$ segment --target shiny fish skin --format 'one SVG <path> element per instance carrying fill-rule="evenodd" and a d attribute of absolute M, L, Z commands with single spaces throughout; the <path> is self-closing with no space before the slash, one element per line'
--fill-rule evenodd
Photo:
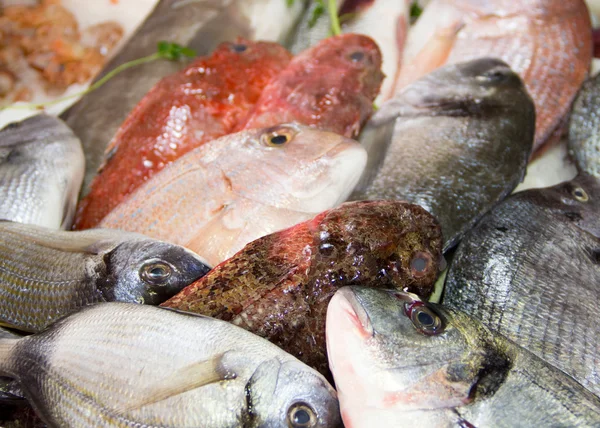
<path fill-rule="evenodd" d="M 184 248 L 169 243 L 157 241 L 140 235 L 114 230 L 93 229 L 81 232 L 56 231 L 39 227 L 10 222 L 0 222 L 0 324 L 27 332 L 38 332 L 61 317 L 85 305 L 114 300 L 134 303 L 159 304 L 208 272 L 210 268 L 200 257 Z M 158 267 L 171 272 L 164 279 L 152 277 L 152 270 Z"/>
<path fill-rule="evenodd" d="M 534 106 L 519 77 L 502 61 L 490 58 L 485 58 L 441 68 L 413 83 L 394 98 L 383 105 L 366 126 L 359 140 L 367 148 L 369 159 L 365 172 L 350 199 L 402 199 L 422 206 L 440 220 L 445 241 L 444 250 L 451 248 L 479 218 L 511 192 L 523 178 L 532 147 L 535 124 Z"/>
<path fill-rule="evenodd" d="M 70 227 L 74 216 L 77 199 L 83 178 L 85 160 L 80 141 L 66 125 L 60 120 L 44 114 L 39 115 L 8 125 L 0 131 L 0 219 L 9 220 L 56 229 Z"/>
<path fill-rule="evenodd" d="M 569 129 L 569 150 L 572 156 L 575 160 L 579 170 L 600 178 L 600 74 L 589 80 L 583 85 L 573 106 L 573 110 L 571 115 Z"/>
<path fill-rule="evenodd" d="M 302 404 L 313 412 L 315 419 L 314 427 L 334 427 L 339 425 L 339 410 L 335 391 L 322 376 L 268 342 L 228 323 L 213 319 L 146 306 L 120 303 L 107 303 L 87 308 L 57 323 L 45 332 L 18 340 L 0 340 L 0 371 L 19 379 L 28 399 L 45 422 L 51 427 L 131 427 L 135 426 L 227 428 L 240 427 L 294 427 L 289 413 Z"/>
<path fill-rule="evenodd" d="M 209 274 L 166 302 L 162 306 L 198 313 L 226 320 L 266 338 L 322 373 L 327 374 L 324 331 L 327 302 L 338 287 L 350 284 L 407 289 L 428 297 L 438 274 L 442 240 L 439 226 L 434 218 L 420 207 L 399 201 L 361 201 L 343 204 L 337 208 L 320 214 L 311 220 L 251 242 L 238 253 L 212 270 Z M 424 264 L 418 270 L 413 266 L 415 262 Z"/>
<path fill-rule="evenodd" d="M 600 182 L 590 175 L 580 175 L 573 180 L 550 188 L 529 190 L 513 195 L 489 213 L 461 242 L 449 270 L 443 302 L 451 307 L 462 310 L 573 377 L 595 394 L 600 394 L 600 328 L 598 324 L 600 293 Z"/>
<path fill-rule="evenodd" d="M 185 246 L 196 252 L 215 265 L 233 255 L 250 241 L 309 219 L 320 212 L 344 202 L 357 182 L 366 162 L 366 153 L 358 143 L 333 133 L 325 132 L 294 124 L 285 124 L 270 128 L 249 130 L 225 136 L 197 148 L 178 159 L 148 181 L 104 218 L 99 226 L 132 231 Z M 270 143 L 274 137 L 277 144 Z"/>
<path fill-rule="evenodd" d="M 600 398 L 589 392 L 569 376 L 498 334 L 492 333 L 477 321 L 461 312 L 424 302 L 416 296 L 408 293 L 360 287 L 347 287 L 338 291 L 330 302 L 327 320 L 328 353 L 335 379 L 342 415 L 346 426 L 360 427 L 540 427 L 600 426 Z"/>

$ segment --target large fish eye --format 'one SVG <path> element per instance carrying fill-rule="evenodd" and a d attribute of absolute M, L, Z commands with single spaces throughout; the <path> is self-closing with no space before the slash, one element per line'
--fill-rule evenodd
<path fill-rule="evenodd" d="M 280 147 L 284 145 L 292 140 L 296 133 L 294 129 L 287 127 L 282 126 L 270 130 L 264 133 L 261 137 L 261 141 L 265 144 L 272 147 Z"/>
<path fill-rule="evenodd" d="M 317 419 L 316 412 L 308 404 L 301 402 L 295 403 L 288 409 L 288 426 L 292 428 L 306 428 L 313 427 L 317 424 Z"/>
<path fill-rule="evenodd" d="M 172 266 L 165 262 L 157 260 L 150 260 L 143 265 L 140 270 L 140 276 L 143 281 L 149 284 L 154 285 L 162 285 L 168 281 L 174 270 Z"/>
<path fill-rule="evenodd" d="M 589 197 L 585 190 L 579 187 L 575 187 L 572 191 L 572 195 L 576 198 L 575 199 L 581 202 L 587 202 L 589 199 Z"/>
<path fill-rule="evenodd" d="M 444 328 L 442 320 L 434 311 L 421 302 L 406 303 L 405 309 L 406 313 L 411 320 L 416 329 L 421 333 L 427 335 L 433 335 L 441 333 Z"/>
<path fill-rule="evenodd" d="M 354 51 L 356 52 L 352 52 L 349 56 L 349 59 L 353 62 L 359 62 L 363 60 L 365 56 L 365 53 L 361 51 Z"/>
<path fill-rule="evenodd" d="M 247 45 L 243 44 L 232 44 L 230 48 L 231 50 L 231 51 L 239 53 L 243 52 L 247 50 Z"/>
<path fill-rule="evenodd" d="M 418 278 L 425 276 L 429 271 L 433 263 L 432 257 L 428 253 L 422 252 L 417 252 L 413 257 L 410 263 L 411 274 L 415 277 Z"/>

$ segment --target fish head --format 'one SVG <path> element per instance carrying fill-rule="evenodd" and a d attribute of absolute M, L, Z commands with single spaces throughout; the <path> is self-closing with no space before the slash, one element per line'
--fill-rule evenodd
<path fill-rule="evenodd" d="M 398 417 L 408 418 L 411 413 L 425 410 L 446 409 L 467 404 L 476 398 L 491 394 L 503 381 L 510 366 L 509 359 L 492 341 L 489 333 L 482 326 L 463 315 L 426 302 L 412 293 L 354 286 L 340 288 L 329 303 L 326 324 L 328 358 L 335 381 L 343 413 L 358 413 L 369 410 L 397 411 Z"/>
<path fill-rule="evenodd" d="M 98 287 L 101 291 L 106 300 L 158 305 L 176 294 L 184 288 L 207 273 L 211 268 L 207 262 L 191 251 L 183 247 L 165 242 L 148 239 L 134 239 L 120 243 L 111 251 L 106 253 L 103 258 L 107 274 L 102 276 Z"/>
<path fill-rule="evenodd" d="M 366 164 L 366 150 L 357 142 L 328 131 L 321 131 L 305 126 L 290 123 L 262 129 L 251 130 L 248 138 L 244 139 L 242 154 L 247 165 L 233 167 L 231 172 L 227 172 L 235 192 L 243 197 L 270 206 L 306 213 L 314 214 L 331 208 L 344 201 L 349 195 L 358 181 Z"/>
<path fill-rule="evenodd" d="M 314 234 L 316 242 L 315 246 L 314 262 L 320 264 L 314 271 L 327 272 L 329 276 L 344 278 L 346 284 L 406 289 L 426 297 L 431 293 L 433 285 L 440 271 L 442 238 L 441 229 L 436 219 L 420 206 L 400 201 L 385 201 L 362 201 L 348 202 L 329 212 L 319 223 Z"/>
<path fill-rule="evenodd" d="M 276 358 L 266 361 L 259 365 L 246 386 L 249 402 L 256 420 L 256 426 L 267 427 L 275 427 L 286 426 L 291 428 L 318 427 L 332 427 L 341 426 L 337 393 L 322 375 L 299 361 L 294 359 L 283 361 Z"/>

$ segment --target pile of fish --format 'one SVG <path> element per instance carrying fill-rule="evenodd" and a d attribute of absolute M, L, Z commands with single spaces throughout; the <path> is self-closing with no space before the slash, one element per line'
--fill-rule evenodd
<path fill-rule="evenodd" d="M 39 114 L 0 130 L 0 417 L 3 427 L 151 426 L 156 427 L 377 427 L 600 426 L 600 193 L 600 77 L 587 80 L 593 53 L 592 25 L 585 1 L 430 0 L 419 18 L 417 3 L 408 0 L 336 1 L 343 34 L 332 35 L 323 1 L 253 0 L 200 1 L 160 0 L 153 12 L 101 74 L 149 53 L 165 38 L 196 50 L 198 57 L 189 61 L 166 61 L 129 69 L 77 102 L 59 118 Z M 556 186 L 514 193 L 529 163 L 566 134 L 578 176 Z"/>

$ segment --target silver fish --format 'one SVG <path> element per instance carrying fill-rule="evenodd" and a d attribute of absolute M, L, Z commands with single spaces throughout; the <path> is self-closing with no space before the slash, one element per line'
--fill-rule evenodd
<path fill-rule="evenodd" d="M 600 75 L 598 75 L 584 83 L 574 104 L 569 126 L 569 151 L 575 160 L 579 170 L 600 178 Z"/>

